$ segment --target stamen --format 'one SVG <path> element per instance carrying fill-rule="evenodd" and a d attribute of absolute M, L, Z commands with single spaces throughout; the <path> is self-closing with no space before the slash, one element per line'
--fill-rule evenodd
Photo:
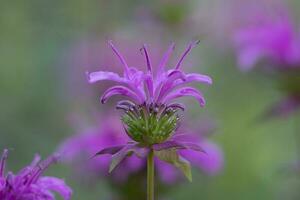
<path fill-rule="evenodd" d="M 192 48 L 196 46 L 196 45 L 200 43 L 200 40 L 196 40 L 198 41 L 191 42 L 188 46 L 187 48 L 182 55 L 180 59 L 175 67 L 175 69 L 179 69 L 180 66 L 182 62 L 186 56 L 191 50 Z"/>

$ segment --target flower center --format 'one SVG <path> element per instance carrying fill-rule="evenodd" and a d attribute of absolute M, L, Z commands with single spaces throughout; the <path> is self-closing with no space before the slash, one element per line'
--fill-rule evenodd
<path fill-rule="evenodd" d="M 156 104 L 152 103 L 148 104 L 144 103 L 140 105 L 135 105 L 134 103 L 127 101 L 122 101 L 117 105 L 117 109 L 121 109 L 125 111 L 124 115 L 122 116 L 122 120 L 125 125 L 125 129 L 128 135 L 131 139 L 144 145 L 150 145 L 164 142 L 166 140 L 173 134 L 179 125 L 179 118 L 178 111 L 183 110 L 183 106 L 179 104 L 171 104 L 167 105 L 161 104 Z"/>

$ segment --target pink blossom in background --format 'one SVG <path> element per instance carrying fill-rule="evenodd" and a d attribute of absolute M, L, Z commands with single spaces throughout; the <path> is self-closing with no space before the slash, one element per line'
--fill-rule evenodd
<path fill-rule="evenodd" d="M 266 114 L 267 117 L 275 116 L 282 117 L 290 116 L 292 113 L 300 108 L 300 27 L 293 20 L 291 11 L 282 3 L 276 4 L 272 7 L 260 7 L 259 3 L 255 6 L 251 7 L 252 12 L 243 13 L 242 16 L 250 18 L 249 20 L 245 20 L 236 27 L 234 31 L 234 42 L 238 66 L 243 71 L 247 71 L 252 70 L 255 66 L 259 67 L 261 72 L 269 74 L 274 79 L 271 79 L 279 88 L 283 93 L 283 98 L 269 109 Z M 247 3 L 241 3 L 241 6 L 247 7 Z M 250 20 L 251 17 L 255 19 Z"/>
<path fill-rule="evenodd" d="M 285 69 L 300 68 L 300 33 L 295 31 L 294 24 L 288 17 L 284 16 L 279 16 L 275 19 L 265 20 L 264 22 L 257 24 L 249 24 L 237 30 L 235 36 L 235 40 L 237 51 L 238 63 L 242 70 L 247 70 L 251 69 L 260 61 L 266 62 L 269 67 L 275 67 L 281 69 Z"/>

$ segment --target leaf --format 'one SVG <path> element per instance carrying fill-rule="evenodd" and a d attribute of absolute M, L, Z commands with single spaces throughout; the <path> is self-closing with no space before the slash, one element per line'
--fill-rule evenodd
<path fill-rule="evenodd" d="M 190 142 L 186 142 L 170 140 L 163 143 L 153 145 L 154 150 L 157 151 L 165 150 L 170 149 L 174 149 L 178 150 L 183 149 L 190 149 L 195 151 L 199 151 L 200 152 L 205 153 L 201 146 L 195 143 Z"/>
<path fill-rule="evenodd" d="M 119 151 L 113 155 L 112 156 L 111 165 L 110 163 L 109 173 L 111 173 L 125 158 L 130 156 L 134 154 L 140 158 L 145 158 L 148 153 L 148 149 L 137 146 L 136 142 L 131 144 L 128 144 L 123 148 Z"/>
<path fill-rule="evenodd" d="M 155 155 L 160 159 L 173 165 L 182 171 L 182 172 L 189 181 L 192 181 L 192 176 L 191 167 L 189 161 L 188 161 L 178 154 L 176 149 L 164 149 L 166 150 L 156 151 L 155 150 Z"/>
<path fill-rule="evenodd" d="M 112 158 L 111 163 L 109 169 L 109 173 L 110 173 L 124 160 L 129 153 L 129 149 L 130 150 L 127 146 L 125 147 L 118 152 L 116 154 L 112 155 Z"/>
<path fill-rule="evenodd" d="M 109 154 L 113 155 L 117 153 L 127 145 L 116 145 L 118 146 L 113 146 L 105 148 L 96 153 L 93 157 L 94 157 L 105 154 Z"/>

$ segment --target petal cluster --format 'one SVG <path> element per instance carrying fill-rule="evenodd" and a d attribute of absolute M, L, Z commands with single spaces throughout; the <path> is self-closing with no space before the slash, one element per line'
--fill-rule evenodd
<path fill-rule="evenodd" d="M 55 192 L 59 193 L 64 200 L 69 200 L 71 197 L 72 191 L 70 187 L 66 185 L 63 180 L 55 177 L 42 176 L 42 173 L 53 163 L 57 161 L 59 155 L 53 155 L 44 161 L 40 161 L 40 156 L 36 155 L 34 159 L 31 164 L 25 167 L 16 174 L 11 173 L 13 172 L 8 172 L 7 175 L 4 174 L 5 166 L 8 155 L 8 150 L 4 150 L 2 156 L 0 163 L 0 199 L 3 200 L 55 200 Z"/>
<path fill-rule="evenodd" d="M 135 67 L 130 67 L 122 55 L 113 44 L 110 40 L 109 44 L 113 51 L 120 61 L 123 67 L 123 75 L 121 76 L 115 72 L 102 71 L 87 73 L 89 82 L 94 83 L 99 81 L 108 80 L 118 83 L 117 85 L 109 88 L 105 91 L 101 98 L 101 102 L 104 103 L 111 97 L 117 95 L 121 95 L 129 99 L 138 105 L 145 103 L 167 104 L 180 97 L 189 96 L 194 97 L 199 102 L 201 106 L 205 106 L 205 101 L 201 92 L 197 89 L 193 87 L 185 86 L 187 83 L 196 82 L 207 84 L 212 84 L 212 79 L 208 76 L 196 73 L 186 74 L 180 69 L 183 61 L 187 55 L 198 42 L 199 41 L 191 42 L 181 56 L 179 60 L 173 69 L 166 70 L 167 63 L 175 47 L 174 43 L 171 44 L 158 65 L 154 70 L 147 47 L 147 45 L 143 45 L 141 50 L 145 57 L 147 69 L 142 71 Z"/>

